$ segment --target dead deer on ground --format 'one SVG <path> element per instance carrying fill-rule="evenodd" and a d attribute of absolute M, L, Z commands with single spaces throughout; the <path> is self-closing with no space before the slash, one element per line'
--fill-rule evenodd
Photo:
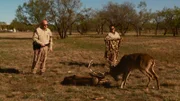
<path fill-rule="evenodd" d="M 60 83 L 63 85 L 87 85 L 94 86 L 101 85 L 108 86 L 109 82 L 107 80 L 103 80 L 103 78 L 106 76 L 102 75 L 100 74 L 102 73 L 97 73 L 93 71 L 90 67 L 92 64 L 92 59 L 89 63 L 88 68 L 89 68 L 91 72 L 89 73 L 90 75 L 88 76 L 74 75 L 63 78 L 65 79 Z"/>
<path fill-rule="evenodd" d="M 97 80 L 99 79 L 95 77 L 83 76 L 77 75 L 73 75 L 71 76 L 65 77 L 63 81 L 62 80 L 61 84 L 66 85 L 88 85 L 93 86 L 98 85 L 99 80 Z"/>
<path fill-rule="evenodd" d="M 156 80 L 158 90 L 160 87 L 160 86 L 159 82 L 158 77 L 154 70 L 155 62 L 154 58 L 147 54 L 141 53 L 133 53 L 135 54 L 124 55 L 121 59 L 119 63 L 114 67 L 110 68 L 110 71 L 104 74 L 106 75 L 110 75 L 116 80 L 118 85 L 120 84 L 118 83 L 120 74 L 123 74 L 122 78 L 122 82 L 120 87 L 122 88 L 126 85 L 126 81 L 128 78 L 132 70 L 137 69 L 139 70 L 148 77 L 149 80 L 147 84 L 147 89 L 150 83 L 153 78 Z"/>

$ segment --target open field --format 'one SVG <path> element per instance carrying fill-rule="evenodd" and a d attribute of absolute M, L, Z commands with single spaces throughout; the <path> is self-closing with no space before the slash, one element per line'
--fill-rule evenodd
<path fill-rule="evenodd" d="M 90 101 L 96 98 L 103 97 L 102 101 L 180 101 L 180 37 L 148 36 L 134 37 L 136 36 L 129 36 L 123 37 L 123 41 L 121 45 L 119 58 L 126 54 L 140 52 L 147 53 L 154 57 L 156 61 L 156 66 L 155 70 L 159 77 L 161 89 L 159 90 L 156 89 L 155 81 L 151 83 L 149 91 L 146 91 L 144 88 L 147 83 L 148 79 L 141 73 L 136 69 L 129 78 L 125 87 L 125 89 L 121 89 L 114 87 L 107 88 L 98 86 L 64 86 L 60 84 L 64 77 L 75 74 L 87 76 L 90 71 L 86 68 L 90 60 L 94 60 L 94 64 L 92 67 L 93 70 L 102 71 L 107 71 L 106 62 L 103 57 L 104 55 L 104 43 L 103 39 L 104 35 L 100 35 L 90 34 L 82 36 L 76 35 L 70 36 L 66 39 L 62 40 L 58 39 L 54 39 L 54 51 L 50 53 L 47 61 L 47 70 L 45 74 L 41 75 L 36 75 L 30 74 L 31 67 L 33 55 L 32 44 L 32 33 L 0 33 L 0 97 L 0 101 Z M 113 79 L 108 76 L 107 78 L 111 80 L 115 83 Z"/>

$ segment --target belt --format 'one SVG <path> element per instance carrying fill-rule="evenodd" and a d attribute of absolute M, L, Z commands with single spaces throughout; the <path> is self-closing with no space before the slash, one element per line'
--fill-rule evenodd
<path fill-rule="evenodd" d="M 49 44 L 45 44 L 45 46 L 49 46 L 51 44 L 47 43 Z"/>

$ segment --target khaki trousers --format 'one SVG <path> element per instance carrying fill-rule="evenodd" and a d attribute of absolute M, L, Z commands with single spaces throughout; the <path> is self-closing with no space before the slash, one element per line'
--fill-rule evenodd
<path fill-rule="evenodd" d="M 34 50 L 34 54 L 32 66 L 32 73 L 35 74 L 36 74 L 37 71 L 40 67 L 40 73 L 44 73 L 46 69 L 45 65 L 46 65 L 47 56 L 48 52 L 48 46 L 44 46 L 46 47 L 42 47 L 39 49 Z"/>

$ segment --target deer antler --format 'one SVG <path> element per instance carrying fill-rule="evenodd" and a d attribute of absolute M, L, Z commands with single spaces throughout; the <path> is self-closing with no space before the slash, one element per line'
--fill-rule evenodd
<path fill-rule="evenodd" d="M 98 72 L 98 73 L 94 71 L 90 68 L 93 63 L 92 64 L 93 60 L 92 59 L 89 63 L 88 67 L 91 72 L 90 75 L 98 78 L 102 78 L 101 79 L 105 77 L 104 73 L 100 72 Z"/>
<path fill-rule="evenodd" d="M 92 72 L 95 72 L 90 68 L 93 63 L 92 64 L 93 60 L 91 60 L 88 65 L 89 70 Z"/>

